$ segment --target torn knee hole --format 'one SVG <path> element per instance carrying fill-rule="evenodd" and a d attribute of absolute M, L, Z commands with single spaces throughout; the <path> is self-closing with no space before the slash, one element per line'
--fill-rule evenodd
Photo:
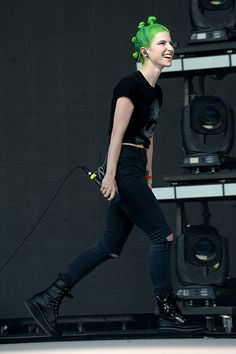
<path fill-rule="evenodd" d="M 172 242 L 174 238 L 173 235 L 173 233 L 169 235 L 166 237 L 166 239 L 168 242 Z"/>
<path fill-rule="evenodd" d="M 120 256 L 114 253 L 110 253 L 109 256 L 113 258 L 116 258 Z"/>

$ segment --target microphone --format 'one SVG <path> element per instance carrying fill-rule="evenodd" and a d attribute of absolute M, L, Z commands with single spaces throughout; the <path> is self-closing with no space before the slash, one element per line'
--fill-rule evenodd
<path fill-rule="evenodd" d="M 88 175 L 90 180 L 94 181 L 97 185 L 101 187 L 101 185 L 102 181 L 100 180 L 96 174 L 97 173 L 92 173 L 89 169 L 85 167 L 81 167 L 84 172 Z M 121 199 L 119 194 L 117 192 L 113 200 L 116 202 L 120 202 Z"/>
<path fill-rule="evenodd" d="M 96 173 L 92 173 L 88 168 L 84 167 L 82 167 L 82 170 L 88 175 L 90 180 L 94 181 L 98 186 L 101 186 L 102 181 L 97 177 Z"/>

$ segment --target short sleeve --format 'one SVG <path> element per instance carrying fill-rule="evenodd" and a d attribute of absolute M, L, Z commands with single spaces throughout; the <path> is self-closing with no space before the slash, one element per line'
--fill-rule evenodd
<path fill-rule="evenodd" d="M 140 97 L 140 88 L 137 82 L 134 78 L 130 77 L 125 77 L 127 78 L 122 79 L 116 86 L 114 90 L 114 97 L 116 100 L 121 97 L 125 97 L 129 98 L 132 102 L 134 104 L 138 102 Z"/>

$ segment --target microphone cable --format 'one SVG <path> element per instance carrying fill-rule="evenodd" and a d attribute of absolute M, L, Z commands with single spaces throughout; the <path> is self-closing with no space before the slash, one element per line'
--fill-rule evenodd
<path fill-rule="evenodd" d="M 88 176 L 90 180 L 95 182 L 97 185 L 101 186 L 102 180 L 102 173 L 100 173 L 100 178 L 97 174 L 97 172 L 92 173 L 87 167 L 83 166 L 75 166 L 66 176 L 54 194 L 46 207 L 37 221 L 31 229 L 26 236 L 20 243 L 7 260 L 0 268 L 0 272 L 2 272 L 7 266 L 23 246 L 40 223 L 51 206 L 63 188 L 65 184 L 75 170 L 80 169 L 84 171 Z"/>

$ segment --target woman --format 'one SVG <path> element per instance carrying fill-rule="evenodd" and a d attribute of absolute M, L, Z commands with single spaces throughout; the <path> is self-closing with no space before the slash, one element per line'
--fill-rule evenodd
<path fill-rule="evenodd" d="M 150 255 L 149 259 L 151 278 L 153 283 L 154 293 L 159 305 L 160 312 L 159 325 L 163 327 L 182 329 L 194 329 L 194 326 L 186 326 L 186 320 L 176 305 L 171 283 L 170 246 L 173 239 L 173 233 L 168 225 L 157 201 L 151 190 L 152 176 L 153 135 L 157 121 L 159 109 L 162 102 L 162 91 L 156 83 L 163 68 L 171 66 L 174 50 L 169 31 L 165 26 L 157 23 L 155 16 L 150 16 L 145 26 L 144 22 L 139 23 L 137 35 L 131 39 L 136 48 L 133 56 L 142 63 L 141 69 L 122 79 L 115 88 L 111 108 L 110 135 L 106 172 L 101 185 L 101 192 L 109 202 L 105 231 L 101 240 L 77 257 L 69 266 L 67 271 L 59 276 L 49 288 L 35 295 L 26 302 L 27 308 L 44 331 L 50 335 L 60 335 L 57 323 L 59 306 L 64 296 L 70 296 L 69 291 L 81 279 L 104 261 L 118 257 L 135 223 L 150 239 Z"/>

